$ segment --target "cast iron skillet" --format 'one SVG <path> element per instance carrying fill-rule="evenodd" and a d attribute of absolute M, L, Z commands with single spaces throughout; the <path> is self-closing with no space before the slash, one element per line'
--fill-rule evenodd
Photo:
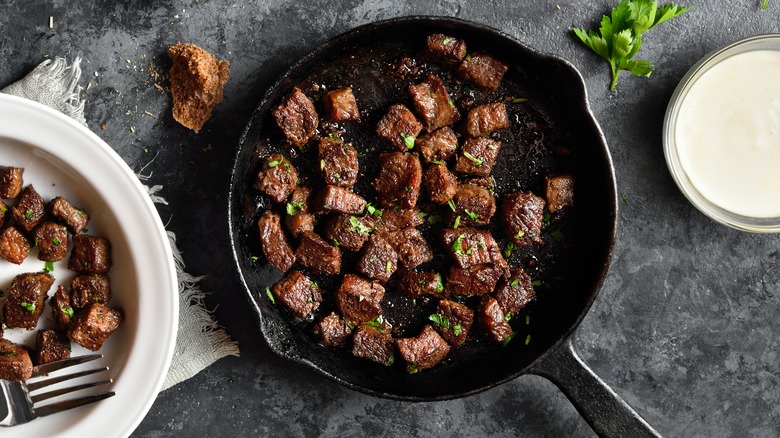
<path fill-rule="evenodd" d="M 571 335 L 592 304 L 607 273 L 615 236 L 617 202 L 614 171 L 603 134 L 589 109 L 584 83 L 578 71 L 564 59 L 536 52 L 495 29 L 457 19 L 433 17 L 407 17 L 365 25 L 334 38 L 293 65 L 265 95 L 242 136 L 231 179 L 228 212 L 233 253 L 250 302 L 268 345 L 279 355 L 305 364 L 348 387 L 376 396 L 409 401 L 432 401 L 456 398 L 478 393 L 527 373 L 544 376 L 560 387 L 598 434 L 606 436 L 657 436 L 657 432 L 586 366 L 574 350 Z M 483 50 L 511 65 L 498 96 L 480 95 L 484 99 L 509 96 L 529 98 L 522 106 L 507 104 L 518 127 L 503 135 L 505 147 L 493 172 L 499 194 L 530 189 L 543 195 L 540 176 L 549 171 L 564 170 L 574 173 L 576 187 L 575 210 L 559 222 L 566 232 L 566 245 L 551 245 L 547 258 L 519 250 L 510 260 L 510 264 L 531 264 L 543 281 L 537 300 L 528 311 L 530 324 L 524 325 L 522 319 L 512 323 L 520 338 L 503 346 L 476 342 L 455 350 L 448 363 L 410 376 L 399 367 L 386 368 L 351 356 L 346 350 L 323 347 L 304 328 L 305 322 L 295 321 L 268 300 L 264 291 L 282 276 L 261 259 L 255 228 L 260 212 L 273 206 L 251 188 L 257 173 L 259 159 L 277 150 L 293 156 L 293 162 L 317 164 L 285 145 L 269 113 L 295 85 L 309 87 L 318 81 L 330 87 L 353 85 L 361 107 L 375 108 L 364 122 L 374 124 L 386 107 L 405 98 L 406 89 L 386 90 L 386 64 L 408 52 L 413 57 L 429 33 L 442 32 L 465 40 L 470 51 Z M 465 85 L 449 92 L 456 97 L 475 92 Z M 409 335 L 414 335 L 421 325 L 411 322 Z M 378 140 L 350 137 L 354 144 Z M 303 179 L 312 171 L 298 164 Z M 356 186 L 356 192 L 370 195 L 367 187 Z"/>

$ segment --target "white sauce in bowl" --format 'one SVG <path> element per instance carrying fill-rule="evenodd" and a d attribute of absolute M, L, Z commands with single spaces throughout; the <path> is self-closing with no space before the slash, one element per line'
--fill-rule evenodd
<path fill-rule="evenodd" d="M 677 150 L 682 168 L 695 188 L 712 203 L 735 214 L 757 218 L 780 217 L 780 51 L 761 50 L 737 54 L 718 63 L 702 74 L 693 84 L 681 104 L 674 133 Z"/>

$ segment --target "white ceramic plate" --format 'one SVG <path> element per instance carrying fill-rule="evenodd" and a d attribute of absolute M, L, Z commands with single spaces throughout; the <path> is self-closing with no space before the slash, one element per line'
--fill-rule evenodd
<path fill-rule="evenodd" d="M 127 437 L 145 416 L 156 397 L 169 367 L 174 347 L 178 322 L 178 287 L 168 239 L 158 213 L 133 172 L 117 154 L 95 134 L 57 111 L 31 101 L 0 94 L 0 165 L 24 167 L 25 185 L 32 184 L 46 201 L 60 194 L 91 215 L 88 234 L 107 237 L 112 243 L 113 266 L 110 272 L 112 295 L 110 305 L 124 308 L 125 320 L 117 331 L 108 339 L 99 352 L 106 356 L 98 362 L 109 366 L 114 383 L 110 387 L 117 395 L 94 404 L 36 420 L 24 425 L 0 429 L 2 437 Z M 6 290 L 15 274 L 43 270 L 44 262 L 37 260 L 37 249 L 33 251 L 24 263 L 18 266 L 0 259 L 0 289 Z M 34 348 L 36 332 L 15 329 L 6 331 L 7 338 Z M 74 274 L 66 269 L 67 258 L 55 264 L 54 275 L 57 280 L 48 295 L 52 296 L 58 283 L 68 283 Z M 39 322 L 39 328 L 52 326 L 51 309 L 48 301 Z M 74 343 L 72 356 L 91 353 Z M 94 367 L 94 362 L 77 369 Z"/>

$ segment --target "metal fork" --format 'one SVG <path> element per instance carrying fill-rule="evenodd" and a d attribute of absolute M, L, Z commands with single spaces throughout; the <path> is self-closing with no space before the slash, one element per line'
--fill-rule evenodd
<path fill-rule="evenodd" d="M 49 386 L 81 377 L 102 372 L 108 371 L 109 367 L 104 367 L 60 376 L 52 377 L 28 383 L 0 380 L 0 384 L 5 400 L 5 409 L 7 413 L 0 421 L 0 426 L 13 426 L 26 423 L 37 418 L 53 414 L 71 409 L 108 398 L 116 394 L 112 391 L 78 398 L 41 406 L 35 406 L 39 402 L 80 390 L 112 383 L 112 379 L 76 385 L 43 393 L 33 394 L 37 391 Z M 103 354 L 95 354 L 70 358 L 41 365 L 33 368 L 32 379 L 43 376 L 62 369 L 102 358 Z M 0 417 L 4 407 L 0 404 Z"/>

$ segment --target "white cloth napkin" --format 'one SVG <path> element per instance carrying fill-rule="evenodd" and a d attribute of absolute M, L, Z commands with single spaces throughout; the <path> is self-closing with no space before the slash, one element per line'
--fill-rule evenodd
<path fill-rule="evenodd" d="M 167 231 L 177 272 L 179 291 L 179 324 L 175 349 L 171 365 L 163 385 L 164 390 L 192 377 L 219 359 L 229 355 L 239 356 L 238 346 L 217 323 L 204 305 L 205 293 L 199 289 L 198 284 L 203 277 L 196 277 L 186 272 L 182 256 L 176 244 L 174 233 Z M 86 126 L 84 114 L 84 101 L 80 98 L 81 88 L 78 84 L 81 76 L 80 60 L 78 56 L 70 67 L 64 58 L 44 61 L 25 77 L 19 81 L 1 90 L 0 92 L 33 100 L 53 108 L 61 112 Z M 166 200 L 157 193 L 163 188 L 158 184 L 151 187 L 144 185 L 153 202 L 167 204 Z M 141 181 L 149 180 L 148 176 L 137 174 Z"/>

